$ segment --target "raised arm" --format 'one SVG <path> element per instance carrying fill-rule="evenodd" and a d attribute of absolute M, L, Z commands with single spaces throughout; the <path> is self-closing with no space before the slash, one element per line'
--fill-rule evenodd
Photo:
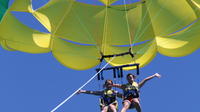
<path fill-rule="evenodd" d="M 140 88 L 148 81 L 156 77 L 160 78 L 162 76 L 160 74 L 156 73 L 155 74 L 146 78 L 139 83 L 139 88 Z"/>
<path fill-rule="evenodd" d="M 80 90 L 76 93 L 78 94 L 82 93 L 86 94 L 90 94 L 99 96 L 103 94 L 102 91 L 90 91 L 84 90 Z"/>

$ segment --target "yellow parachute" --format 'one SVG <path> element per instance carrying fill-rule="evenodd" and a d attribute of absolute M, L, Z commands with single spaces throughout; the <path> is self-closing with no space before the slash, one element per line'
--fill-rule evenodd
<path fill-rule="evenodd" d="M 155 57 L 158 52 L 164 55 L 174 57 L 185 56 L 197 50 L 200 46 L 200 4 L 199 6 L 200 0 L 141 0 L 141 1 L 128 4 L 118 5 L 114 4 L 120 0 L 98 0 L 105 5 L 97 5 L 84 3 L 74 0 L 51 0 L 44 6 L 36 10 L 33 10 L 31 4 L 31 0 L 16 0 L 13 4 L 6 12 L 0 24 L 0 35 L 1 45 L 8 50 L 16 50 L 29 53 L 44 53 L 51 52 L 56 59 L 65 66 L 78 70 L 83 70 L 91 68 L 99 64 L 102 52 L 105 55 L 119 54 L 120 53 L 127 52 L 131 47 L 131 51 L 136 54 L 134 58 L 129 57 L 131 56 L 116 57 L 110 64 L 114 66 L 127 64 L 140 63 L 140 67 L 147 65 Z M 51 33 L 44 33 L 30 28 L 22 23 L 11 13 L 12 11 L 25 12 L 30 13 Z M 127 69 L 134 69 L 132 66 Z M 109 58 L 104 60 L 109 61 Z"/>

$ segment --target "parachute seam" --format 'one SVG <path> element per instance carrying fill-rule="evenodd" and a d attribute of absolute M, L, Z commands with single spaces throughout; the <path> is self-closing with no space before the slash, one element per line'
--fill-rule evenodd
<path fill-rule="evenodd" d="M 83 28 L 89 36 L 88 37 L 89 39 L 96 43 L 96 46 L 97 44 L 95 40 L 93 39 L 91 34 L 88 30 L 88 27 L 87 29 L 85 24 L 83 24 L 83 23 L 78 15 L 78 14 L 75 13 L 76 17 L 78 18 L 79 22 Z M 95 47 L 100 50 L 100 48 L 98 46 Z M 75 9 L 75 11 L 76 11 L 76 10 Z"/>
<path fill-rule="evenodd" d="M 67 14 L 70 12 L 71 9 L 71 10 L 74 3 L 74 1 L 72 1 L 70 2 L 71 3 L 69 7 L 68 10 L 66 10 L 65 14 L 63 15 L 63 17 L 60 19 L 60 22 L 58 24 L 55 29 L 54 32 L 52 32 L 52 38 L 50 42 L 50 48 L 51 50 L 53 49 L 53 41 L 54 41 L 54 37 L 56 32 L 56 33 L 61 24 L 62 24 L 62 22 L 63 22 L 65 17 L 67 16 Z M 72 2 L 72 3 L 71 2 Z"/>
<path fill-rule="evenodd" d="M 153 20 L 155 20 L 160 14 L 163 9 L 163 5 L 162 8 L 156 14 L 152 19 L 150 19 L 150 22 L 146 25 L 146 27 L 144 28 L 143 32 L 140 35 L 138 34 L 139 35 L 136 40 L 138 40 L 145 32 L 149 26 L 149 25 L 151 25 Z M 147 10 L 146 10 L 146 15 L 145 16 L 147 15 L 148 12 L 148 9 L 149 7 L 147 8 Z M 156 39 L 156 36 L 154 31 L 154 35 L 155 36 L 154 39 Z M 152 5 L 153 2 L 152 2 L 152 0 L 151 1 L 150 5 Z M 169 2 L 169 0 L 167 2 L 165 2 L 165 4 Z M 140 28 L 140 29 L 142 29 Z M 153 29 L 154 30 L 154 28 Z M 141 23 L 142 24 L 142 23 Z M 141 26 L 140 26 L 141 27 Z M 152 26 L 153 27 L 153 26 Z"/>
<path fill-rule="evenodd" d="M 128 13 L 127 12 L 129 11 L 126 11 L 127 9 L 127 5 L 125 1 L 125 0 L 124 1 L 124 7 L 125 5 L 124 9 L 125 7 L 126 22 L 128 31 L 128 34 L 129 38 L 128 36 L 129 40 L 130 44 L 129 42 L 131 50 L 132 52 L 132 42 L 131 44 L 132 41 L 130 31 L 130 26 L 128 18 Z"/>
<path fill-rule="evenodd" d="M 138 34 L 139 36 L 139 32 L 141 29 L 143 21 L 144 23 L 145 18 L 147 15 L 148 11 L 146 10 L 144 17 L 143 16 L 141 23 L 140 21 L 139 27 L 136 31 L 135 39 L 134 40 L 136 44 L 136 42 L 139 38 Z M 150 4 L 151 6 L 152 4 L 152 0 Z M 133 43 L 134 43 L 134 42 L 133 41 Z"/>
<path fill-rule="evenodd" d="M 167 45 L 168 42 L 169 42 L 170 40 L 166 40 L 161 42 L 160 44 L 162 44 L 162 45 Z M 191 23 L 192 25 L 195 24 L 198 21 L 200 20 L 200 18 L 196 19 L 195 21 L 192 22 L 195 22 L 195 23 Z M 188 29 L 188 30 L 184 31 L 184 33 L 190 32 L 189 31 L 191 31 L 191 29 Z M 174 36 L 171 36 L 170 39 L 173 39 L 174 38 Z M 192 29 L 195 30 L 198 29 L 199 27 L 195 28 Z M 191 36 L 188 37 L 187 39 L 191 38 Z M 157 45 L 157 47 L 159 46 Z M 195 21 L 196 21 L 196 22 Z M 184 30 L 184 29 L 183 29 Z M 177 33 L 178 33 L 178 32 Z M 170 36 L 170 35 L 169 35 Z M 167 38 L 168 39 L 168 38 Z"/>
<path fill-rule="evenodd" d="M 106 47 L 106 43 L 107 29 L 107 23 L 108 19 L 107 21 L 108 17 L 108 13 L 107 15 L 108 11 L 108 8 L 106 4 L 106 10 L 105 15 L 106 13 L 105 17 L 104 24 L 103 36 L 102 43 L 103 47 L 102 45 L 103 53 L 104 55 Z"/>
<path fill-rule="evenodd" d="M 177 26 L 177 24 L 181 23 L 183 20 L 182 18 L 182 21 L 179 21 L 174 24 L 171 26 L 170 25 L 170 29 L 169 27 L 165 32 L 162 33 L 165 33 L 172 29 L 176 26 Z M 186 19 L 192 16 L 192 12 L 191 14 L 184 17 L 184 21 Z M 181 32 L 181 29 L 183 30 L 184 28 L 185 30 L 185 26 L 183 29 L 182 27 L 180 30 Z M 197 16 L 195 12 L 193 13 Z M 188 26 L 187 24 L 186 29 L 187 27 Z M 192 8 L 191 5 L 190 7 Z M 193 10 L 194 12 L 194 9 Z M 198 20 L 198 17 L 197 18 Z M 189 25 L 190 25 L 190 24 L 189 23 Z M 176 32 L 176 31 L 175 30 L 175 32 Z M 172 31 L 172 33 L 173 33 L 173 32 Z M 162 35 L 162 34 L 161 33 L 161 35 Z"/>

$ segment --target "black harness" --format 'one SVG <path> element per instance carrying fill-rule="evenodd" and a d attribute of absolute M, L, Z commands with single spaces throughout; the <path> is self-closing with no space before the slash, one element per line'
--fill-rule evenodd
<path fill-rule="evenodd" d="M 124 91 L 124 98 L 126 99 L 131 97 L 132 98 L 138 98 L 139 96 L 139 91 L 135 86 L 131 85 L 125 85 L 127 86 L 125 90 Z"/>
<path fill-rule="evenodd" d="M 110 90 L 112 91 L 112 94 L 107 94 L 107 91 L 104 91 L 104 93 L 101 97 L 101 103 L 105 105 L 109 105 L 116 101 L 116 96 L 117 96 L 114 90 Z"/>

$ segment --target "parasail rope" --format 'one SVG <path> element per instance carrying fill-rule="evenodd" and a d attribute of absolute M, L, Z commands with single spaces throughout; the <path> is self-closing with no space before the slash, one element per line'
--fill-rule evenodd
<path fill-rule="evenodd" d="M 58 105 L 52 110 L 49 112 L 54 112 L 65 103 L 70 99 L 80 90 L 93 80 L 104 68 L 108 66 L 111 61 L 116 57 L 114 56 L 108 63 L 104 65 L 102 69 L 99 71 L 93 76 L 84 84 L 73 93 L 62 102 Z"/>
<path fill-rule="evenodd" d="M 128 17 L 127 4 L 125 0 L 123 0 L 124 4 L 125 8 L 124 6 L 125 9 L 126 21 L 128 33 L 129 40 L 130 44 L 129 42 L 130 46 L 131 52 L 133 52 L 132 43 L 131 34 L 130 30 L 130 26 L 129 22 Z M 134 56 L 133 59 L 134 63 L 136 63 Z"/>

